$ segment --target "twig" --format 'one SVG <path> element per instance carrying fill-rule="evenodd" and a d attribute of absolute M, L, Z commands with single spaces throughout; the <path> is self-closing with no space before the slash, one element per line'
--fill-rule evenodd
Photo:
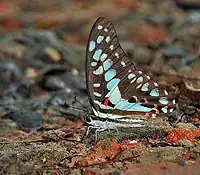
<path fill-rule="evenodd" d="M 37 140 L 29 140 L 15 141 L 1 142 L 0 141 L 0 145 L 4 144 L 8 144 L 19 143 L 34 143 L 47 141 L 44 139 L 39 139 Z"/>
<path fill-rule="evenodd" d="M 53 130 L 52 130 L 55 135 L 62 140 L 74 142 L 83 143 L 80 141 L 76 140 L 66 139 L 60 136 Z M 69 135 L 73 134 L 73 132 L 72 132 L 67 135 Z"/>
<path fill-rule="evenodd" d="M 113 163 L 119 161 L 123 161 L 135 158 L 140 157 L 140 155 L 133 155 L 126 157 L 120 160 L 120 159 L 115 158 L 111 160 L 104 159 L 106 160 L 98 163 L 88 164 L 87 164 L 80 166 L 76 166 L 76 165 L 70 168 L 76 168 L 87 167 L 97 165 L 103 165 L 109 163 Z"/>

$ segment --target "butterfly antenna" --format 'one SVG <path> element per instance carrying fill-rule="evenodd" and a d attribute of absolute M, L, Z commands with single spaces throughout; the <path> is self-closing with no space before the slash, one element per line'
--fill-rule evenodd
<path fill-rule="evenodd" d="M 86 109 L 75 107 L 70 105 L 65 102 L 64 102 L 63 106 L 67 108 L 70 108 L 83 111 L 88 113 L 88 110 Z"/>
<path fill-rule="evenodd" d="M 77 99 L 77 96 L 74 96 L 74 101 L 79 103 L 84 109 L 84 111 L 86 111 L 89 115 L 89 112 L 87 108 Z"/>

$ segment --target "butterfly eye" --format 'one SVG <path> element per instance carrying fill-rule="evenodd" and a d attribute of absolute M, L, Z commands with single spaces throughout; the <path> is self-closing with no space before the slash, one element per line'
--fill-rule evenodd
<path fill-rule="evenodd" d="M 86 123 L 91 124 L 92 122 L 92 118 L 91 117 L 87 115 L 85 118 Z"/>

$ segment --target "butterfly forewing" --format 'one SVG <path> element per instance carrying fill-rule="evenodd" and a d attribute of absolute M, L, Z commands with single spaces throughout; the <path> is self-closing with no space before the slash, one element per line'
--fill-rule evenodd
<path fill-rule="evenodd" d="M 95 23 L 92 28 L 88 42 L 86 54 L 86 78 L 89 94 L 90 101 L 94 108 L 97 109 L 100 107 L 96 104 L 102 103 L 106 95 L 110 90 L 106 87 L 109 80 L 114 74 L 118 74 L 118 78 L 123 77 L 123 71 L 121 63 L 122 61 L 125 63 L 129 63 L 129 60 L 119 44 L 115 30 L 111 22 L 106 19 L 101 17 Z"/>
<path fill-rule="evenodd" d="M 162 112 L 167 113 L 172 111 L 175 104 L 175 101 L 171 98 L 166 90 L 162 88 L 146 74 L 136 68 L 134 64 L 126 54 L 123 50 L 119 43 L 114 27 L 111 22 L 106 19 L 107 18 L 100 17 L 95 23 L 92 28 L 88 42 L 86 54 L 86 79 L 88 91 L 90 102 L 95 110 L 96 111 L 102 111 L 106 113 L 117 113 L 122 116 L 127 112 L 133 115 L 138 112 L 145 113 L 153 112 L 157 113 Z"/>

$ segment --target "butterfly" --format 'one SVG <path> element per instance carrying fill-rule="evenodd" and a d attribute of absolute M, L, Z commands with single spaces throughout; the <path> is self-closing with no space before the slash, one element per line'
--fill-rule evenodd
<path fill-rule="evenodd" d="M 123 50 L 120 44 L 113 24 L 108 19 L 101 17 L 96 20 L 93 26 L 90 33 L 86 51 L 86 63 L 85 67 L 86 73 L 86 85 L 87 87 L 89 100 L 93 110 L 94 116 L 90 116 L 86 121 L 90 126 L 92 128 L 96 128 L 96 131 L 102 131 L 106 129 L 116 129 L 119 127 L 141 127 L 146 126 L 147 116 L 152 116 L 159 113 L 171 113 L 175 108 L 176 100 L 168 92 L 167 90 L 163 88 L 148 75 L 137 68 L 132 61 Z"/>

